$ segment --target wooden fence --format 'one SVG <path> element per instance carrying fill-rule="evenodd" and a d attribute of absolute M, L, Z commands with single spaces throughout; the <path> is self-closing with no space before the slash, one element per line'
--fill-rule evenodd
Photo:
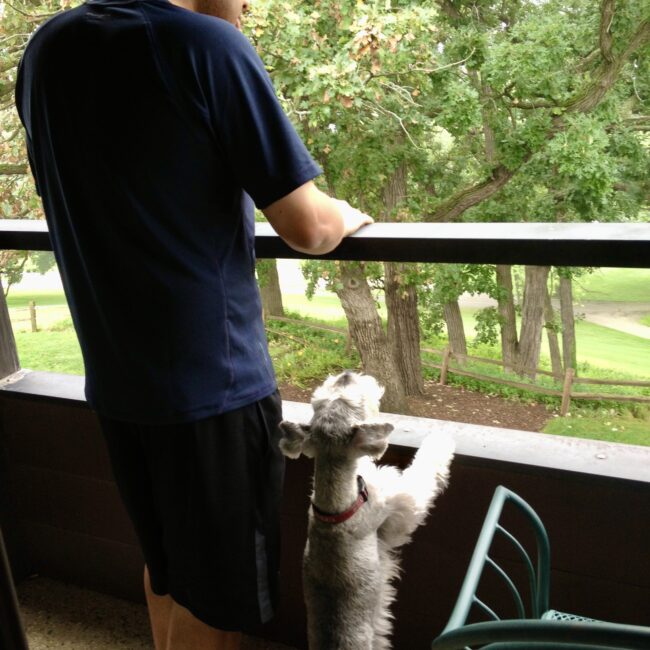
<path fill-rule="evenodd" d="M 38 331 L 37 322 L 36 302 L 29 300 L 28 307 L 24 308 L 15 308 L 11 310 L 11 320 L 14 322 L 24 322 L 29 321 L 30 323 L 31 331 L 34 332 Z M 17 313 L 21 313 L 26 311 L 27 316 L 23 318 L 20 317 L 16 318 L 15 315 Z"/>
<path fill-rule="evenodd" d="M 439 384 L 445 385 L 449 373 L 482 381 L 486 381 L 530 392 L 561 398 L 560 414 L 564 416 L 568 413 L 572 399 L 599 401 L 650 403 L 650 396 L 625 395 L 606 393 L 591 393 L 574 391 L 573 387 L 577 384 L 638 387 L 642 388 L 650 387 L 650 381 L 585 378 L 576 376 L 573 368 L 567 368 L 563 378 L 547 370 L 539 368 L 535 369 L 536 374 L 553 377 L 558 382 L 563 379 L 563 390 L 503 378 L 472 371 L 451 364 L 453 358 L 462 364 L 469 360 L 504 367 L 503 361 L 468 355 L 455 355 L 447 346 L 444 350 L 421 348 L 422 352 L 441 355 L 441 363 L 422 362 L 422 366 L 440 370 Z M 328 331 L 346 336 L 348 346 L 352 345 L 348 329 L 322 325 L 284 317 L 271 316 L 269 320 L 291 323 L 318 330 Z M 267 331 L 274 334 L 287 337 L 306 345 L 310 343 L 289 334 L 270 329 L 267 324 Z M 532 374 L 528 368 L 525 373 Z"/>

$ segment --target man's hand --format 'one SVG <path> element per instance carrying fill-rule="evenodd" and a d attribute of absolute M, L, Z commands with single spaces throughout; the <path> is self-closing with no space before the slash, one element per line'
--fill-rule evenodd
<path fill-rule="evenodd" d="M 370 216 L 353 207 L 346 201 L 337 199 L 333 199 L 337 204 L 343 218 L 344 230 L 343 238 L 358 231 L 362 227 L 374 223 L 374 219 Z"/>

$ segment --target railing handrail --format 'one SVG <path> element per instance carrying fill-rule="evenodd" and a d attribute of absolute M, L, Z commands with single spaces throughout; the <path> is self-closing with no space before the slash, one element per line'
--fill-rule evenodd
<path fill-rule="evenodd" d="M 343 241 L 337 249 L 321 258 L 336 260 L 424 262 L 514 264 L 565 266 L 589 266 L 635 268 L 650 268 L 650 223 L 375 223 Z M 44 221 L 12 219 L 0 219 L 0 249 L 21 250 L 52 250 L 47 225 Z M 256 253 L 259 258 L 284 258 L 303 259 L 309 256 L 291 249 L 273 230 L 268 223 L 257 223 L 256 228 Z"/>

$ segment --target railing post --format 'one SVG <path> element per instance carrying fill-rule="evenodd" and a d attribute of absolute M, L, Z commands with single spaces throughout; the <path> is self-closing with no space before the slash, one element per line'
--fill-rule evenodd
<path fill-rule="evenodd" d="M 447 380 L 447 375 L 451 354 L 451 350 L 448 345 L 444 350 L 443 354 L 441 371 L 440 375 L 440 379 L 439 383 L 442 385 L 445 385 Z"/>
<path fill-rule="evenodd" d="M 575 370 L 571 366 L 566 369 L 564 382 L 560 415 L 565 416 L 569 411 L 571 392 L 573 379 L 575 374 Z"/>
<path fill-rule="evenodd" d="M 1 280 L 0 278 L 0 379 L 17 372 L 20 368 L 16 345 L 11 324 L 7 305 Z"/>

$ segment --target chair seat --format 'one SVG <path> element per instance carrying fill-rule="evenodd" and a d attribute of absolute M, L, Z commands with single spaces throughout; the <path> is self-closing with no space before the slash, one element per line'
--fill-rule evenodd
<path fill-rule="evenodd" d="M 566 622 L 591 622 L 595 623 L 602 622 L 595 619 L 584 617 L 574 614 L 562 612 L 552 609 L 547 611 L 541 616 L 541 620 L 550 620 Z"/>

